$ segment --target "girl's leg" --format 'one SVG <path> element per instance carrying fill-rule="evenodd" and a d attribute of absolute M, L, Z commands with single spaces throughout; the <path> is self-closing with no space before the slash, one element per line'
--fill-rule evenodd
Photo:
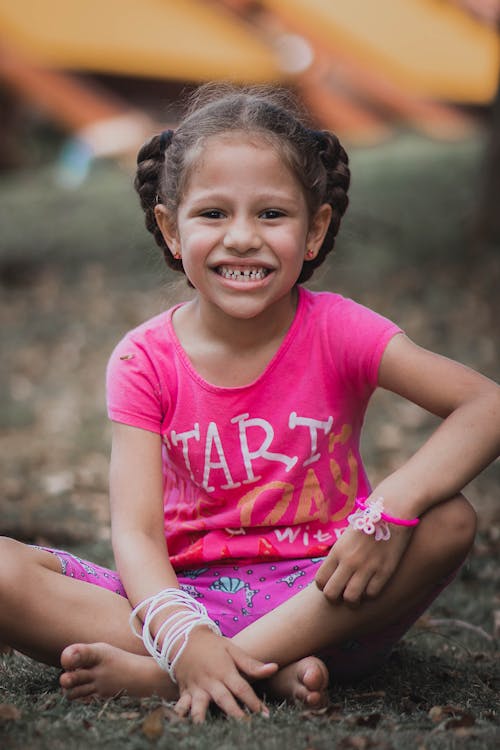
<path fill-rule="evenodd" d="M 460 566 L 472 546 L 476 527 L 475 513 L 463 496 L 459 496 L 432 508 L 416 528 L 399 568 L 379 596 L 354 607 L 342 602 L 331 604 L 313 584 L 233 637 L 235 642 L 250 654 L 260 659 L 275 661 L 284 666 L 269 682 L 270 687 L 279 694 L 285 696 L 297 685 L 297 668 L 304 656 L 321 652 L 354 638 L 378 631 L 399 621 L 431 596 L 437 586 Z M 330 670 L 335 675 L 335 664 L 329 664 Z"/>
<path fill-rule="evenodd" d="M 146 695 L 156 693 L 175 699 L 173 687 L 151 658 L 142 656 L 141 642 L 130 633 L 128 626 L 129 604 L 125 599 L 95 586 L 73 581 L 57 574 L 53 557 L 48 553 L 29 549 L 10 540 L 4 540 L 0 553 L 4 553 L 6 562 L 0 569 L 0 640 L 48 663 L 55 663 L 61 650 L 70 643 L 76 644 L 64 650 L 61 661 L 67 672 L 61 679 L 63 687 L 70 688 L 70 698 L 93 694 L 108 695 L 125 688 L 129 693 Z M 465 499 L 460 496 L 435 507 L 427 513 L 415 531 L 401 564 L 389 583 L 378 597 L 355 608 L 344 603 L 331 604 L 313 584 L 236 635 L 234 641 L 250 654 L 264 661 L 277 661 L 283 668 L 269 682 L 269 689 L 283 697 L 313 698 L 313 704 L 327 685 L 327 676 L 321 662 L 311 655 L 350 639 L 373 631 L 375 622 L 378 630 L 397 621 L 428 598 L 438 583 L 458 568 L 469 551 L 475 532 L 475 513 Z"/>
<path fill-rule="evenodd" d="M 71 669 L 92 667 L 94 672 L 86 681 L 78 680 L 81 696 L 95 692 L 112 694 L 123 688 L 140 695 L 156 693 L 171 699 L 177 698 L 177 691 L 166 674 L 158 670 L 153 660 L 146 657 L 141 641 L 132 634 L 127 621 L 131 610 L 127 599 L 103 588 L 62 575 L 60 560 L 56 556 L 46 551 L 30 547 L 8 538 L 0 538 L 0 641 L 39 661 L 54 665 L 60 665 L 61 653 L 66 648 L 65 666 Z M 85 647 L 70 646 L 74 644 L 94 643 L 97 655 L 90 659 Z M 127 652 L 128 659 L 118 666 L 112 655 Z M 72 675 L 68 674 L 62 681 L 64 687 L 71 687 Z M 110 645 L 109 653 L 106 644 Z"/>
<path fill-rule="evenodd" d="M 395 623 L 432 596 L 438 584 L 457 569 L 466 556 L 474 539 L 476 515 L 466 500 L 460 496 L 435 507 L 427 513 L 415 531 L 401 564 L 393 578 L 378 597 L 355 608 L 344 603 L 331 604 L 313 584 L 234 636 L 235 642 L 253 656 L 266 661 L 277 661 L 283 667 L 268 683 L 269 690 L 282 697 L 299 699 L 310 704 L 317 703 L 327 686 L 328 674 L 322 662 L 312 655 L 351 639 Z M 129 673 L 128 663 L 131 654 L 101 645 L 83 647 L 87 670 L 80 670 L 82 685 L 88 678 L 88 673 L 100 669 L 107 681 L 101 681 L 109 686 L 113 680 L 105 673 L 112 667 L 118 673 Z M 67 649 L 63 656 L 63 666 L 74 668 L 78 666 Z M 136 677 L 140 665 L 135 663 Z M 153 660 L 142 659 L 142 665 Z M 122 680 L 121 688 L 129 688 Z M 333 674 L 335 665 L 329 665 Z"/>

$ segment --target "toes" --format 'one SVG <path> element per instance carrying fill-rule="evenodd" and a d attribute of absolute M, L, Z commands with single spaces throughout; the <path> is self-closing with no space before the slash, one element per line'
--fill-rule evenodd
<path fill-rule="evenodd" d="M 79 670 L 63 673 L 60 678 L 60 684 L 66 697 L 71 700 L 86 698 L 96 694 L 96 686 L 91 673 L 85 670 Z"/>
<path fill-rule="evenodd" d="M 323 705 L 325 701 L 325 695 L 316 691 L 308 692 L 303 700 L 303 703 L 312 708 L 317 708 Z"/>
<path fill-rule="evenodd" d="M 327 690 L 329 678 L 327 667 L 318 659 L 314 659 L 314 662 L 308 660 L 302 675 L 301 681 L 310 692 L 321 692 Z"/>
<path fill-rule="evenodd" d="M 81 669 L 63 673 L 60 677 L 60 685 L 65 690 L 69 690 L 93 682 L 93 676 L 89 671 Z"/>
<path fill-rule="evenodd" d="M 65 648 L 62 653 L 60 659 L 62 667 L 67 670 L 71 670 L 79 668 L 82 664 L 82 651 L 84 647 L 83 644 L 74 644 Z"/>
<path fill-rule="evenodd" d="M 61 664 L 64 669 L 69 670 L 74 670 L 82 668 L 91 668 L 98 665 L 102 658 L 100 651 L 99 644 L 72 644 L 64 649 L 61 655 Z"/>

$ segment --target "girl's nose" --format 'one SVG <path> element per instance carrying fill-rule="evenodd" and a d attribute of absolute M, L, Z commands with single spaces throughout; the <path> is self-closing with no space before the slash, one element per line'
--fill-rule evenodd
<path fill-rule="evenodd" d="M 242 219 L 231 223 L 226 232 L 223 239 L 223 243 L 225 248 L 241 254 L 260 249 L 262 246 L 262 240 L 252 221 Z"/>

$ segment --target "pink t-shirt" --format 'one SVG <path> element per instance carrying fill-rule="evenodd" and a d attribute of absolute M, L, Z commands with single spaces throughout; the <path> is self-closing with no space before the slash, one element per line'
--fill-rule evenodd
<path fill-rule="evenodd" d="M 328 292 L 314 293 L 301 287 L 295 318 L 280 347 L 262 374 L 247 386 L 226 388 L 209 384 L 194 370 L 171 325 L 174 308 L 153 318 L 127 334 L 113 352 L 108 367 L 108 413 L 112 420 L 161 434 L 163 450 L 165 532 L 170 559 L 176 569 L 200 566 L 212 561 L 312 558 L 325 555 L 347 524 L 346 517 L 352 510 L 356 496 L 365 496 L 370 491 L 359 450 L 360 433 L 368 400 L 377 384 L 379 363 L 389 339 L 401 330 L 389 320 L 348 299 Z"/>

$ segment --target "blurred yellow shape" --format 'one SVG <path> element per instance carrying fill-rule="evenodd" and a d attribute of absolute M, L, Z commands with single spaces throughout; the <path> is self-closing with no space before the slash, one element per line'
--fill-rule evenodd
<path fill-rule="evenodd" d="M 282 75 L 270 50 L 232 16 L 196 0 L 30 0 L 0 0 L 0 41 L 3 36 L 26 57 L 37 64 L 61 69 L 200 81 L 225 78 L 240 82 L 261 82 L 281 79 Z"/>
<path fill-rule="evenodd" d="M 426 97 L 465 103 L 487 103 L 492 99 L 497 86 L 499 57 L 499 38 L 495 30 L 482 24 L 446 0 L 262 0 L 262 4 L 302 28 L 304 36 L 320 42 L 332 50 L 351 54 L 369 68 L 374 68 L 411 93 Z"/>

